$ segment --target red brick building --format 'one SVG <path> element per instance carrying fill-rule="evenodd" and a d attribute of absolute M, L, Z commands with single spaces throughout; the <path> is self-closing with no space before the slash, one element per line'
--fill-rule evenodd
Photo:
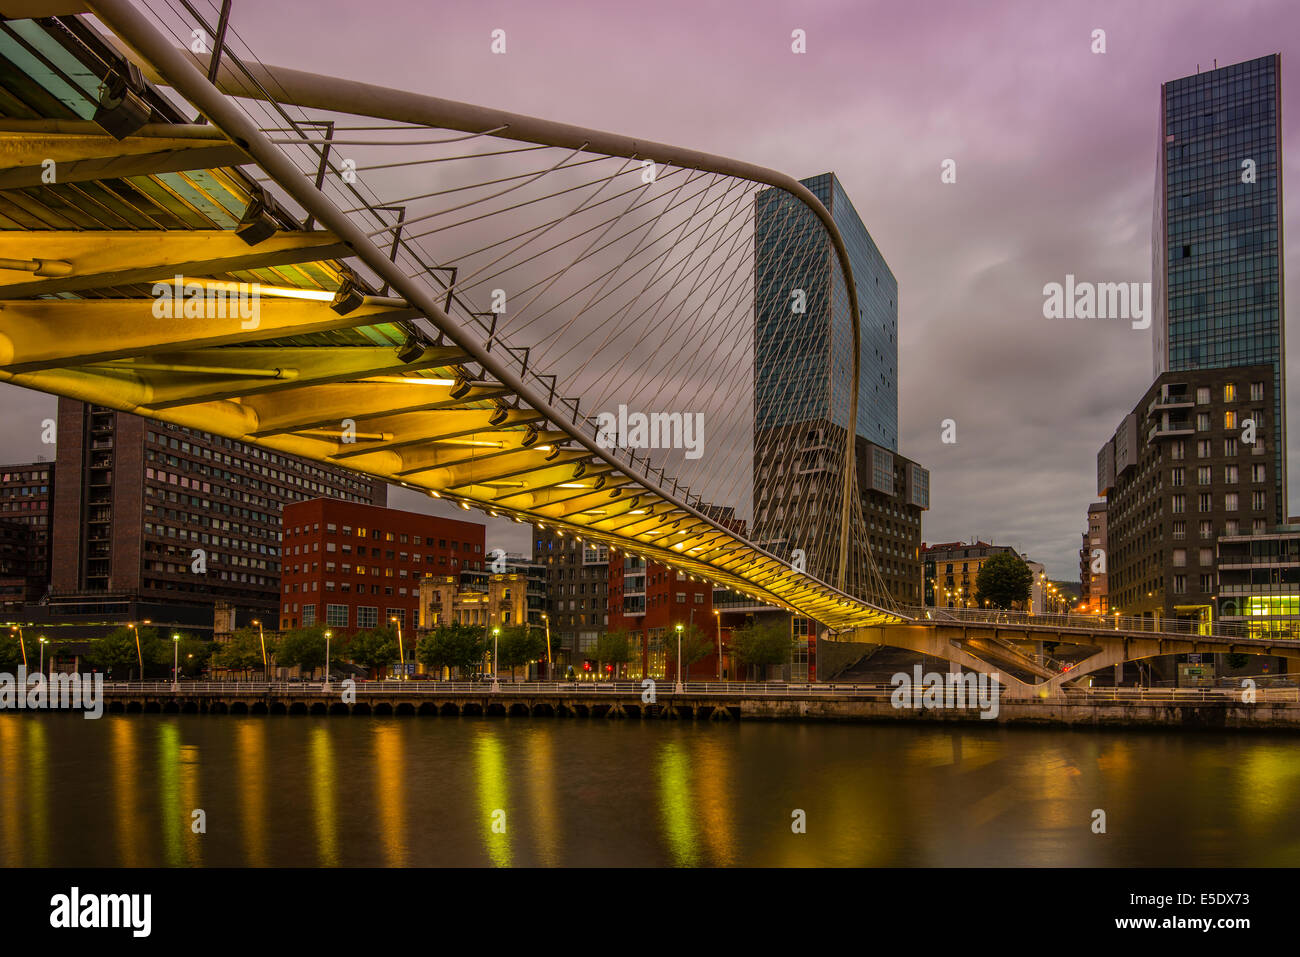
<path fill-rule="evenodd" d="M 608 630 L 626 630 L 632 635 L 633 654 L 626 668 L 626 677 L 676 678 L 676 625 L 695 626 L 706 635 L 715 635 L 718 624 L 713 612 L 711 584 L 653 562 L 647 563 L 633 556 L 613 554 L 610 561 L 608 600 Z M 709 680 L 717 677 L 718 663 L 715 652 L 682 671 L 683 680 Z"/>
<path fill-rule="evenodd" d="M 341 632 L 377 627 L 395 616 L 401 623 L 405 634 L 414 635 L 419 609 L 419 580 L 426 575 L 455 575 L 464 570 L 484 567 L 485 525 L 376 506 L 319 498 L 284 506 L 282 513 L 282 545 L 283 549 L 280 627 L 286 629 L 321 623 Z"/>

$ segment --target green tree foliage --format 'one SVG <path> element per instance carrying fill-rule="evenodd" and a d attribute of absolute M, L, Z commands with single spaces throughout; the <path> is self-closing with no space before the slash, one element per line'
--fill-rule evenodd
<path fill-rule="evenodd" d="M 688 675 L 690 666 L 716 652 L 716 638 L 693 624 L 682 627 L 681 640 L 682 676 Z M 678 650 L 677 635 L 675 629 L 668 632 L 665 636 L 666 649 L 670 663 L 669 667 L 670 675 L 675 675 L 676 661 Z"/>
<path fill-rule="evenodd" d="M 789 663 L 793 652 L 793 637 L 788 623 L 776 621 L 752 622 L 733 631 L 729 648 L 740 663 L 754 669 L 763 669 L 764 674 L 768 666 Z"/>
<path fill-rule="evenodd" d="M 142 655 L 145 663 L 157 663 L 157 647 L 161 643 L 155 629 L 145 627 L 139 628 L 140 652 L 138 656 L 135 631 L 126 625 L 111 630 L 105 637 L 92 640 L 85 658 L 92 666 L 111 672 L 115 678 L 133 677 L 140 680 L 139 656 Z"/>
<path fill-rule="evenodd" d="M 312 625 L 284 632 L 277 643 L 277 664 L 284 667 L 297 667 L 314 677 L 316 670 L 324 666 L 326 659 L 327 644 L 324 633 L 324 627 L 320 625 Z M 331 654 L 338 645 L 331 644 Z"/>
<path fill-rule="evenodd" d="M 0 670 L 12 674 L 16 672 L 17 667 L 23 663 L 22 649 L 16 633 L 6 632 L 0 635 Z"/>
<path fill-rule="evenodd" d="M 981 605 L 986 601 L 993 607 L 1005 609 L 1011 607 L 1013 603 L 1024 603 L 1030 599 L 1033 574 L 1026 562 L 1014 553 L 1005 552 L 993 555 L 983 563 L 976 576 L 976 602 Z"/>
<path fill-rule="evenodd" d="M 256 627 L 237 630 L 228 640 L 216 644 L 212 654 L 212 662 L 214 666 L 237 672 L 247 679 L 252 671 L 261 672 L 263 668 L 263 660 L 260 637 Z M 182 648 L 182 655 L 186 651 Z"/>
<path fill-rule="evenodd" d="M 603 674 L 603 665 L 608 664 L 615 665 L 615 678 L 623 665 L 630 661 L 632 653 L 632 646 L 631 637 L 626 630 L 618 629 L 601 634 L 597 639 L 593 653 L 598 665 L 598 672 Z"/>
<path fill-rule="evenodd" d="M 346 642 L 341 655 L 356 664 L 368 669 L 373 677 L 377 671 L 387 668 L 399 659 L 399 647 L 395 630 L 386 627 L 358 631 Z"/>
<path fill-rule="evenodd" d="M 418 640 L 415 657 L 426 669 L 439 672 L 444 668 L 458 670 L 461 676 L 468 675 L 481 664 L 485 651 L 484 631 L 482 627 L 457 624 L 439 626 Z"/>
<path fill-rule="evenodd" d="M 502 628 L 499 638 L 498 657 L 500 665 L 511 669 L 511 675 L 513 679 L 515 669 L 534 660 L 544 659 L 546 652 L 546 645 L 544 632 L 525 625 L 513 625 Z"/>

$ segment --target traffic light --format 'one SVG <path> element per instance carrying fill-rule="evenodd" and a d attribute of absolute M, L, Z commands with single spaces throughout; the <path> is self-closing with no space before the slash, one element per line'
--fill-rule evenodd
<path fill-rule="evenodd" d="M 591 663 L 588 661 L 584 661 L 583 667 L 585 672 L 591 672 Z"/>

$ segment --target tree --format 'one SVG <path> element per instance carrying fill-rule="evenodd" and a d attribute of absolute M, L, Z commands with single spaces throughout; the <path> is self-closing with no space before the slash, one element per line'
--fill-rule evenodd
<path fill-rule="evenodd" d="M 343 652 L 347 659 L 369 670 L 372 676 L 380 669 L 386 669 L 399 658 L 399 648 L 395 630 L 387 627 L 357 631 L 346 643 Z"/>
<path fill-rule="evenodd" d="M 297 667 L 313 675 L 317 669 L 323 666 L 326 660 L 327 644 L 322 626 L 312 625 L 288 631 L 282 634 L 278 642 L 277 655 L 277 663 L 286 667 Z"/>
<path fill-rule="evenodd" d="M 260 637 L 256 629 L 245 628 L 237 631 L 227 640 L 218 644 L 212 654 L 212 661 L 214 665 L 233 671 L 240 672 L 247 678 L 250 671 L 263 669 L 263 660 Z M 183 655 L 186 648 L 182 648 Z"/>
<path fill-rule="evenodd" d="M 689 676 L 689 671 L 692 665 L 708 656 L 716 651 L 716 645 L 713 637 L 704 633 L 698 626 L 692 625 L 683 626 L 681 637 L 681 650 L 682 672 L 684 677 Z M 665 637 L 667 655 L 670 662 L 670 675 L 675 675 L 675 664 L 678 652 L 677 634 L 674 628 Z"/>
<path fill-rule="evenodd" d="M 1033 574 L 1026 562 L 1014 553 L 1004 552 L 993 555 L 982 564 L 976 576 L 976 602 L 981 605 L 986 601 L 995 608 L 1007 609 L 1015 602 L 1025 603 L 1030 599 Z"/>
<path fill-rule="evenodd" d="M 428 669 L 440 671 L 444 668 L 458 670 L 463 677 L 482 663 L 485 649 L 482 627 L 457 624 L 439 626 L 418 640 L 416 648 L 416 659 Z"/>
<path fill-rule="evenodd" d="M 629 633 L 625 630 L 617 629 L 601 634 L 597 639 L 594 652 L 598 667 L 598 671 L 603 664 L 610 664 L 615 666 L 615 678 L 620 666 L 625 665 L 631 658 L 631 641 Z"/>
<path fill-rule="evenodd" d="M 135 630 L 127 626 L 119 626 L 101 638 L 92 640 L 85 659 L 93 666 L 114 672 L 120 667 L 129 678 L 133 671 L 139 671 L 139 657 Z M 154 651 L 159 642 L 156 630 L 142 627 L 139 631 L 140 652 L 147 661 L 154 662 L 156 657 Z"/>
<path fill-rule="evenodd" d="M 20 642 L 16 634 L 11 632 L 0 633 L 0 670 L 11 674 L 16 672 L 17 667 L 23 663 L 22 648 Z"/>
<path fill-rule="evenodd" d="M 791 659 L 794 643 L 789 623 L 775 621 L 763 622 L 751 622 L 733 631 L 730 646 L 732 652 L 740 663 L 749 667 L 763 669 L 764 675 L 768 666 L 788 663 Z"/>
<path fill-rule="evenodd" d="M 498 652 L 499 663 L 511 669 L 511 677 L 513 681 L 515 668 L 544 657 L 546 649 L 544 634 L 526 625 L 519 624 L 502 628 L 498 639 L 499 643 Z"/>

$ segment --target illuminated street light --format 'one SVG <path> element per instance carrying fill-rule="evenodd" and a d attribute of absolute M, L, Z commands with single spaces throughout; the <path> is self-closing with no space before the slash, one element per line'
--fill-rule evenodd
<path fill-rule="evenodd" d="M 675 626 L 677 634 L 678 640 L 677 669 L 677 679 L 675 687 L 675 693 L 683 693 L 684 689 L 681 678 L 681 643 L 683 627 L 680 623 Z"/>
<path fill-rule="evenodd" d="M 332 636 L 332 631 L 327 630 L 323 633 L 326 639 L 326 658 L 324 679 L 323 683 L 322 690 L 327 691 L 329 686 L 330 650 L 330 640 Z"/>
<path fill-rule="evenodd" d="M 266 651 L 265 644 L 264 632 L 262 623 L 260 619 L 255 619 L 252 623 L 258 626 L 264 665 L 264 679 L 269 681 L 269 668 Z"/>
<path fill-rule="evenodd" d="M 179 692 L 179 684 L 178 653 L 180 637 L 180 633 L 174 633 L 172 637 L 174 648 L 174 657 L 173 678 L 172 693 Z"/>
<path fill-rule="evenodd" d="M 399 654 L 401 677 L 404 681 L 406 675 L 401 627 L 401 620 L 396 616 L 390 616 L 390 622 L 396 624 L 396 628 L 399 645 Z"/>
<path fill-rule="evenodd" d="M 46 637 L 42 636 L 39 638 L 40 652 L 40 670 L 43 675 L 44 672 L 43 658 L 44 652 L 44 647 L 47 642 Z"/>
<path fill-rule="evenodd" d="M 130 623 L 129 627 L 131 628 L 134 634 L 137 647 L 138 660 L 140 669 L 140 678 L 143 682 L 143 665 L 142 654 L 138 629 L 135 623 Z"/>
<path fill-rule="evenodd" d="M 493 668 L 493 679 L 491 687 L 491 692 L 499 692 L 500 690 L 498 673 L 499 669 L 498 662 L 498 650 L 500 627 L 493 627 L 494 645 Z"/>
<path fill-rule="evenodd" d="M 25 643 L 23 637 L 21 626 L 17 625 L 11 626 L 11 631 L 16 632 L 20 643 L 20 648 L 22 652 L 23 664 L 25 669 L 28 665 L 25 649 Z"/>

